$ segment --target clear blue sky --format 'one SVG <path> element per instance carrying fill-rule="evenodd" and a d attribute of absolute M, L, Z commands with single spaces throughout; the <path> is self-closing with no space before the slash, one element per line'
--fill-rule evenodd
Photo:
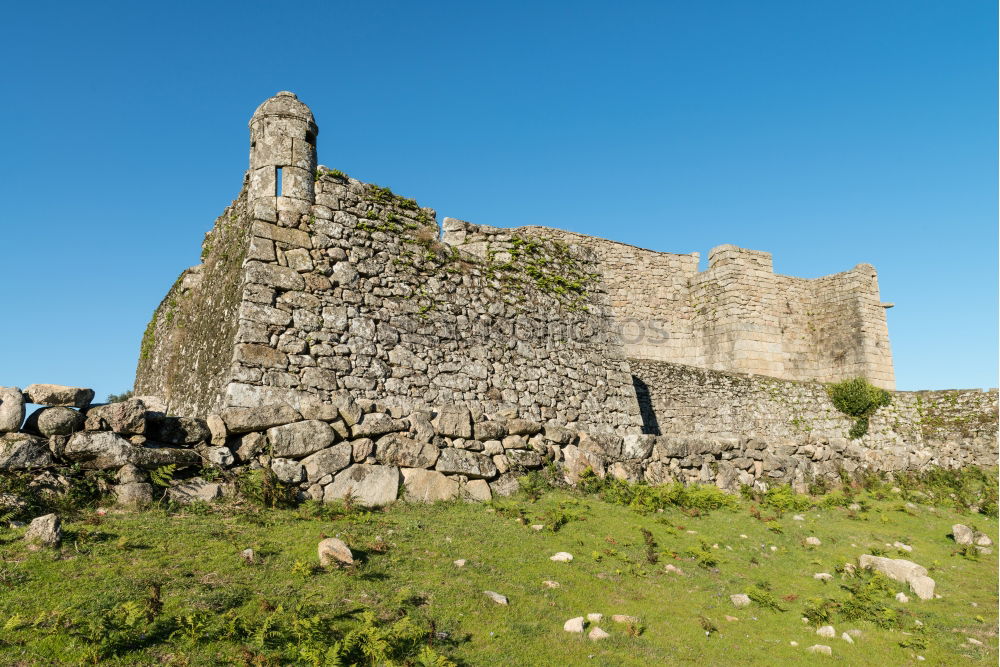
<path fill-rule="evenodd" d="M 13 3 L 4 11 L 0 40 L 3 63 L 0 261 L 0 386 L 47 382 L 93 386 L 99 397 L 131 387 L 141 334 L 153 310 L 183 267 L 198 263 L 201 236 L 238 192 L 247 161 L 249 116 L 260 102 L 281 89 L 295 91 L 319 120 L 319 162 L 417 199 L 444 215 L 497 226 L 550 225 L 671 252 L 703 252 L 724 242 L 772 252 L 779 273 L 813 278 L 869 262 L 878 268 L 883 300 L 895 302 L 889 323 L 899 389 L 997 386 L 997 137 L 996 4 L 991 1 L 854 0 L 830 2 L 720 0 L 639 2 L 426 2 L 418 3 L 92 2 Z"/>

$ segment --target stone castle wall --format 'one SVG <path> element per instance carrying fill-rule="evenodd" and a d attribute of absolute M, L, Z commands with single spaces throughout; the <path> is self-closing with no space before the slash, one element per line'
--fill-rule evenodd
<path fill-rule="evenodd" d="M 249 235 L 246 182 L 240 195 L 218 218 L 202 244 L 202 263 L 182 272 L 154 313 L 142 339 L 134 388 L 139 394 L 158 395 L 168 402 L 174 414 L 201 414 L 220 407 L 220 398 L 231 376 L 235 337 L 239 322 L 237 317 L 244 291 L 243 266 Z"/>
<path fill-rule="evenodd" d="M 762 374 L 786 379 L 836 381 L 863 375 L 876 385 L 893 390 L 895 386 L 884 308 L 880 302 L 875 269 L 864 263 L 847 272 L 810 280 L 774 274 L 770 254 L 726 245 L 711 249 L 707 271 L 698 272 L 699 255 L 662 253 L 576 233 L 540 227 L 527 227 L 505 231 L 561 240 L 575 248 L 585 248 L 596 257 L 628 357 L 672 362 L 713 369 Z M 482 248 L 496 229 L 446 218 L 443 240 L 462 249 Z"/>
<path fill-rule="evenodd" d="M 316 203 L 278 196 L 272 209 L 259 199 L 250 211 L 237 205 L 218 221 L 211 238 L 228 236 L 234 247 L 206 242 L 205 264 L 187 271 L 181 284 L 195 283 L 180 295 L 176 286 L 158 310 L 137 376 L 137 391 L 166 397 L 171 412 L 189 415 L 206 414 L 224 407 L 284 403 L 297 407 L 304 399 L 325 400 L 344 390 L 354 397 L 415 408 L 456 402 L 492 414 L 511 410 L 531 419 L 550 419 L 595 430 L 638 431 L 640 419 L 628 368 L 592 258 L 548 241 L 518 237 L 507 253 L 486 259 L 439 244 L 434 212 L 381 188 L 328 172 L 313 182 Z M 196 348 L 200 352 L 214 351 L 213 363 L 187 364 Z M 222 299 L 218 285 L 238 285 L 239 300 Z M 234 330 L 206 326 L 221 319 L 236 325 Z M 189 313 L 184 320 L 168 313 Z"/>
<path fill-rule="evenodd" d="M 717 372 L 675 364 L 630 359 L 646 433 L 674 437 L 688 436 L 700 439 L 749 437 L 779 447 L 796 442 L 796 449 L 822 443 L 836 443 L 840 449 L 832 458 L 879 470 L 917 469 L 929 464 L 950 467 L 996 464 L 998 391 L 965 390 L 893 392 L 891 405 L 879 409 L 870 419 L 869 432 L 860 439 L 848 441 L 847 434 L 854 420 L 835 409 L 823 384 L 816 382 L 790 382 L 763 376 Z"/>

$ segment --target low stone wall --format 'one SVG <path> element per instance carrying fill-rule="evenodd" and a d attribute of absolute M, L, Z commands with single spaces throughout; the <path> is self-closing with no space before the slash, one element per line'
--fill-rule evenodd
<path fill-rule="evenodd" d="M 871 419 L 868 434 L 857 440 L 846 441 L 853 420 L 835 409 L 822 383 L 785 381 L 763 376 L 717 372 L 677 364 L 634 360 L 630 361 L 646 433 L 709 439 L 750 437 L 770 444 L 769 451 L 787 451 L 793 442 L 807 452 L 819 443 L 834 444 L 837 456 L 848 467 L 861 464 L 878 470 L 900 470 L 932 465 L 958 467 L 969 464 L 994 465 L 997 460 L 997 389 L 893 392 L 891 405 L 878 410 Z"/>
<path fill-rule="evenodd" d="M 363 505 L 379 506 L 401 499 L 427 501 L 460 498 L 483 500 L 516 492 L 518 476 L 554 462 L 571 485 L 589 468 L 600 476 L 658 484 L 674 481 L 709 483 L 734 492 L 742 483 L 760 488 L 788 482 L 803 490 L 808 481 L 822 477 L 836 485 L 842 471 L 872 470 L 890 472 L 996 464 L 996 392 L 895 392 L 893 404 L 875 415 L 869 436 L 848 441 L 849 419 L 834 411 L 821 384 L 783 382 L 768 378 L 712 372 L 671 364 L 633 363 L 637 390 L 650 434 L 591 433 L 553 421 L 543 423 L 520 417 L 514 410 L 494 414 L 455 404 L 422 411 L 353 398 L 348 392 L 334 393 L 329 402 L 227 408 L 204 419 L 166 416 L 162 399 L 142 396 L 118 403 L 91 406 L 92 390 L 45 385 L 0 390 L 0 471 L 35 471 L 45 483 L 57 484 L 61 466 L 118 471 L 114 491 L 122 504 L 144 504 L 154 499 L 150 471 L 172 464 L 176 470 L 167 496 L 177 501 L 212 500 L 232 491 L 229 481 L 254 470 L 267 469 L 304 499 L 328 501 L 350 497 Z M 24 402 L 48 404 L 24 419 Z"/>

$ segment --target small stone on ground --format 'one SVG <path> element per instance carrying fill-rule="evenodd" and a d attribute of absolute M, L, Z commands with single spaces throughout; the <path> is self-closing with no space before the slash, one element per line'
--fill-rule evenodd
<path fill-rule="evenodd" d="M 496 604 L 503 605 L 508 605 L 509 602 L 507 597 L 496 592 L 486 590 L 488 591 L 484 591 L 485 595 L 495 602 Z"/>

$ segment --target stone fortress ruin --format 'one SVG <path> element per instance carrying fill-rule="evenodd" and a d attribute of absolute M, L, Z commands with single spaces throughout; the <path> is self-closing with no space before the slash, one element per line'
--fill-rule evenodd
<path fill-rule="evenodd" d="M 809 280 L 776 275 L 768 253 L 723 245 L 710 250 L 708 270 L 698 271 L 699 255 L 663 253 L 540 226 L 502 229 L 445 218 L 439 228 L 434 209 L 317 164 L 317 125 L 309 108 L 288 91 L 262 103 L 250 119 L 250 165 L 237 198 L 223 212 L 202 243 L 202 263 L 182 272 L 155 312 L 142 339 L 133 400 L 91 408 L 86 391 L 42 385 L 0 394 L 0 467 L 42 467 L 62 461 L 119 471 L 119 498 L 139 502 L 152 496 L 147 470 L 170 463 L 193 469 L 201 461 L 234 475 L 265 469 L 306 498 L 331 500 L 350 494 L 374 506 L 405 497 L 428 500 L 458 497 L 485 499 L 514 491 L 523 472 L 554 463 L 570 483 L 586 471 L 654 484 L 673 481 L 714 483 L 723 489 L 829 479 L 861 469 L 892 471 L 995 464 L 997 391 L 892 392 L 892 403 L 873 414 L 866 436 L 847 438 L 853 419 L 835 410 L 823 384 L 863 376 L 884 389 L 895 389 L 885 313 L 873 267 L 864 263 L 844 273 Z M 179 476 L 171 493 L 209 499 L 223 492 L 224 482 L 185 481 Z M 24 422 L 24 396 L 49 406 Z"/>

